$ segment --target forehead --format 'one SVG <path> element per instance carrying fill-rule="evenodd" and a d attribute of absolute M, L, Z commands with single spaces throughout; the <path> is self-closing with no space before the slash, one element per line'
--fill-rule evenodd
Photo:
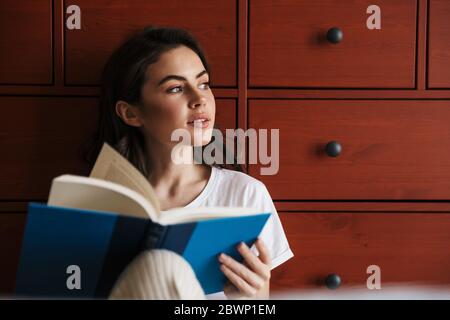
<path fill-rule="evenodd" d="M 181 46 L 170 50 L 162 54 L 157 62 L 149 66 L 147 70 L 147 75 L 148 79 L 151 79 L 151 82 L 156 83 L 165 76 L 170 75 L 179 75 L 188 78 L 194 78 L 200 72 L 205 69 L 201 60 L 195 52 L 189 48 L 184 46 Z"/>

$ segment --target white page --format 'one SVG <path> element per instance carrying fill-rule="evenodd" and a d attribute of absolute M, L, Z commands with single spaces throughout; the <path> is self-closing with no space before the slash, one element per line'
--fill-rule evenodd
<path fill-rule="evenodd" d="M 147 199 L 154 207 L 156 212 L 159 213 L 160 209 L 159 203 L 153 189 L 148 181 L 132 164 L 113 148 L 106 143 L 104 143 L 94 166 L 91 172 L 90 177 L 106 180 L 122 185 L 139 193 Z"/>
<path fill-rule="evenodd" d="M 111 212 L 148 219 L 150 217 L 153 221 L 157 222 L 157 213 L 148 201 L 140 194 L 128 188 L 115 183 L 99 179 L 85 177 L 72 175 L 63 175 L 54 179 L 52 185 L 49 196 L 48 205 Z"/>

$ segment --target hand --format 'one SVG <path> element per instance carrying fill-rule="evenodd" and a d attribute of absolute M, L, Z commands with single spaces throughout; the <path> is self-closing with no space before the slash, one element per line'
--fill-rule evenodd
<path fill-rule="evenodd" d="M 222 253 L 219 257 L 221 271 L 225 274 L 229 281 L 225 287 L 224 292 L 227 297 L 234 299 L 240 298 L 261 299 L 269 299 L 269 287 L 271 272 L 271 261 L 269 252 L 266 246 L 262 240 L 258 238 L 255 244 L 260 256 L 255 255 L 246 244 L 242 242 L 238 245 L 237 249 L 244 259 L 244 263 L 239 263 L 231 257 Z"/>

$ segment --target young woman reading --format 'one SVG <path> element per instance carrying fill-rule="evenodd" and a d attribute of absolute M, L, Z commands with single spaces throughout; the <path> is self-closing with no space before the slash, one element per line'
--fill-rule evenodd
<path fill-rule="evenodd" d="M 210 70 L 205 56 L 196 40 L 184 29 L 148 27 L 125 43 L 113 53 L 105 67 L 102 78 L 99 129 L 92 155 L 97 155 L 104 141 L 114 147 L 146 176 L 153 187 L 163 210 L 179 207 L 201 207 L 216 206 L 253 207 L 272 214 L 252 249 L 243 244 L 238 246 L 238 251 L 243 257 L 244 263 L 240 263 L 230 257 L 223 254 L 218 257 L 222 271 L 229 280 L 223 292 L 208 296 L 208 298 L 269 298 L 269 291 L 271 270 L 293 256 L 272 200 L 264 184 L 242 172 L 227 169 L 223 166 L 192 162 L 176 163 L 171 159 L 174 148 L 180 148 L 178 142 L 170 140 L 174 130 L 183 129 L 190 133 L 192 137 L 201 129 L 201 136 L 182 147 L 185 155 L 193 153 L 194 148 L 203 147 L 212 142 L 211 131 L 214 125 L 216 108 L 215 99 L 210 87 Z M 167 258 L 174 263 L 180 263 L 180 258 Z"/>

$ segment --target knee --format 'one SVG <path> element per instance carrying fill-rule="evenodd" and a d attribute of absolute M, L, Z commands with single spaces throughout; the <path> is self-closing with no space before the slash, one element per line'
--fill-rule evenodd
<path fill-rule="evenodd" d="M 171 251 L 165 250 L 151 250 L 143 252 L 134 259 L 121 275 L 117 281 L 110 295 L 110 299 L 204 299 L 204 293 L 189 263 L 181 256 Z"/>

